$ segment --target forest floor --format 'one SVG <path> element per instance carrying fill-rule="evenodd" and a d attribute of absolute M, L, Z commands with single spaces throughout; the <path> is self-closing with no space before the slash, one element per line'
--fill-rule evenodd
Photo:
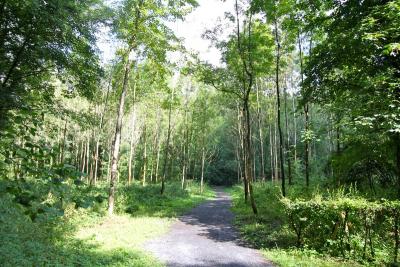
<path fill-rule="evenodd" d="M 49 209 L 37 215 L 37 219 L 31 219 L 25 214 L 35 212 L 34 207 L 40 205 L 39 201 L 43 201 L 39 192 L 43 191 L 43 197 L 49 195 L 45 189 L 39 190 L 26 184 L 24 188 L 37 195 L 28 208 L 16 203 L 13 196 L 9 193 L 3 193 L 2 188 L 8 187 L 3 181 L 0 185 L 0 266 L 10 267 L 17 266 L 122 266 L 149 267 L 164 266 L 158 260 L 142 249 L 143 243 L 166 233 L 176 221 L 178 216 L 214 197 L 214 192 L 209 187 L 205 187 L 205 192 L 199 193 L 199 184 L 193 184 L 182 191 L 180 183 L 168 183 L 165 193 L 162 197 L 159 193 L 160 186 L 150 184 L 144 187 L 137 183 L 130 186 L 120 186 L 117 193 L 116 214 L 112 216 L 106 216 L 107 201 L 97 202 L 107 196 L 107 185 L 81 189 L 73 188 L 75 202 L 67 203 L 62 216 L 58 215 L 55 208 Z M 74 208 L 79 202 L 80 208 Z"/>
<path fill-rule="evenodd" d="M 253 267 L 254 266 L 274 266 L 265 260 L 261 254 L 256 250 L 247 246 L 239 237 L 238 232 L 234 229 L 233 224 L 234 216 L 231 210 L 231 198 L 228 193 L 224 192 L 223 188 L 216 188 L 216 198 L 206 202 L 193 209 L 188 213 L 180 217 L 177 222 L 173 224 L 170 231 L 166 234 L 160 237 L 145 243 L 144 248 L 148 251 L 152 252 L 158 259 L 172 267 L 183 267 L 196 266 L 200 267 L 223 266 Z"/>

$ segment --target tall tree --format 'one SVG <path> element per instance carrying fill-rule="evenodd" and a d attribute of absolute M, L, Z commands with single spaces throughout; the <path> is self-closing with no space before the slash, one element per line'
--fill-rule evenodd
<path fill-rule="evenodd" d="M 119 152 L 121 137 L 122 120 L 124 111 L 125 99 L 127 92 L 129 78 L 133 61 L 138 61 L 140 54 L 155 58 L 161 62 L 166 61 L 166 51 L 177 49 L 173 46 L 179 41 L 170 29 L 166 26 L 165 21 L 168 20 L 182 19 L 184 15 L 188 12 L 188 7 L 195 5 L 197 3 L 192 0 L 176 2 L 163 2 L 152 0 L 148 1 L 142 0 L 137 1 L 131 0 L 125 0 L 119 9 L 118 16 L 115 25 L 115 29 L 117 36 L 126 46 L 122 59 L 124 66 L 122 87 L 116 120 L 116 126 L 112 149 L 112 156 L 110 186 L 108 201 L 108 213 L 113 214 L 117 172 Z"/>

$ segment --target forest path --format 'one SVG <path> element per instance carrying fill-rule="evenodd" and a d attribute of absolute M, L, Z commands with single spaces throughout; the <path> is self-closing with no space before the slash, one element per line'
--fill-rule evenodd
<path fill-rule="evenodd" d="M 223 188 L 215 187 L 216 197 L 212 200 L 204 203 L 191 210 L 190 212 L 180 217 L 176 223 L 174 223 L 171 229 L 166 235 L 150 241 L 145 244 L 144 248 L 170 267 L 250 267 L 273 266 L 271 263 L 267 262 L 257 250 L 249 248 L 240 240 L 239 235 L 232 225 L 234 216 L 230 210 L 231 204 L 231 199 L 229 195 L 223 191 Z"/>

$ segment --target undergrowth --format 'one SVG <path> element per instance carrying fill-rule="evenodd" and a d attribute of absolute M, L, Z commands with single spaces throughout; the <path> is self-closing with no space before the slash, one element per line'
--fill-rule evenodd
<path fill-rule="evenodd" d="M 258 211 L 258 215 L 254 216 L 249 205 L 244 202 L 243 188 L 240 186 L 235 186 L 228 190 L 233 198 L 233 205 L 232 209 L 236 216 L 235 223 L 241 233 L 242 237 L 247 243 L 255 248 L 260 249 L 267 259 L 281 266 L 324 266 L 328 267 L 333 266 L 356 266 L 361 265 L 357 262 L 333 257 L 318 252 L 305 246 L 301 248 L 296 248 L 296 235 L 290 227 L 288 223 L 288 219 L 285 213 L 285 208 L 281 200 L 280 184 L 268 182 L 266 183 L 254 183 L 254 195 L 257 205 Z M 311 198 L 316 194 L 321 193 L 317 190 L 309 190 L 299 186 L 293 186 L 288 188 L 287 195 L 291 198 L 301 197 L 305 199 Z"/>
<path fill-rule="evenodd" d="M 156 260 L 142 251 L 140 247 L 143 242 L 165 232 L 173 221 L 175 217 L 213 195 L 208 187 L 201 196 L 196 183 L 185 190 L 181 190 L 179 183 L 169 183 L 164 197 L 159 194 L 159 185 L 150 185 L 143 187 L 138 184 L 127 186 L 119 185 L 116 202 L 116 215 L 110 217 L 106 216 L 106 207 L 107 185 L 90 188 L 84 185 L 62 184 L 56 187 L 43 185 L 39 186 L 28 181 L 20 181 L 18 186 L 4 180 L 0 184 L 0 266 L 161 266 Z"/>

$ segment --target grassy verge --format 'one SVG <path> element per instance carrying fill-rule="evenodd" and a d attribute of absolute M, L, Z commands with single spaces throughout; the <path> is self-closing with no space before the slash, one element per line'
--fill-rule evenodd
<path fill-rule="evenodd" d="M 26 215 L 27 208 L 15 203 L 11 194 L 0 195 L 0 266 L 162 266 L 157 261 L 141 249 L 141 245 L 147 240 L 165 233 L 178 215 L 214 195 L 208 187 L 204 194 L 200 194 L 195 184 L 186 190 L 181 190 L 179 184 L 168 184 L 165 196 L 159 196 L 159 185 L 120 187 L 117 194 L 116 215 L 111 217 L 105 216 L 106 206 L 106 187 L 101 187 L 89 189 L 84 188 L 74 195 L 75 202 L 64 203 L 62 217 L 54 211 L 42 211 L 33 219 Z"/>
<path fill-rule="evenodd" d="M 322 266 L 326 267 L 341 266 L 359 266 L 358 262 L 346 261 L 320 254 L 315 251 L 306 248 L 302 249 L 296 248 L 295 243 L 296 238 L 293 232 L 288 226 L 283 206 L 280 201 L 280 188 L 278 184 L 269 183 L 261 184 L 256 183 L 254 186 L 255 197 L 259 213 L 256 217 L 248 204 L 244 203 L 243 192 L 243 188 L 239 186 L 232 187 L 229 191 L 233 199 L 233 210 L 236 215 L 236 224 L 244 240 L 256 248 L 260 249 L 263 254 L 267 258 L 279 266 Z M 292 187 L 287 195 L 292 196 L 301 192 L 303 196 L 312 193 L 299 189 L 301 188 Z"/>

